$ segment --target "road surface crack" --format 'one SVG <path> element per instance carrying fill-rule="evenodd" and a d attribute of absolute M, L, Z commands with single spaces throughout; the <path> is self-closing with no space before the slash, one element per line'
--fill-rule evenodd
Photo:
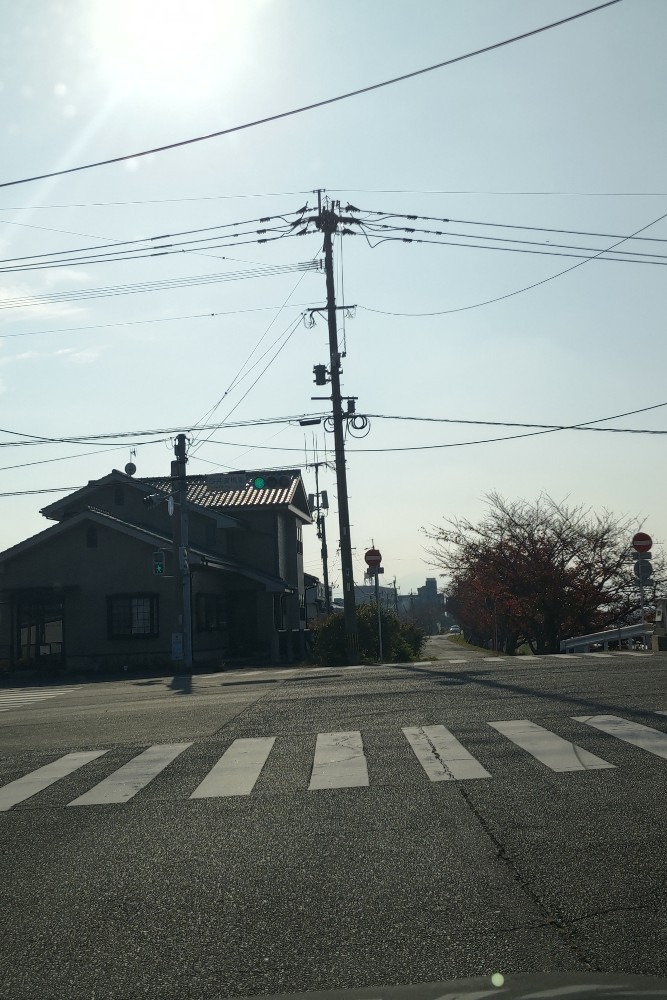
<path fill-rule="evenodd" d="M 497 859 L 503 864 L 513 880 L 533 903 L 543 918 L 537 926 L 553 928 L 568 948 L 587 969 L 601 973 L 605 970 L 584 955 L 580 947 L 573 938 L 568 923 L 557 913 L 552 912 L 545 900 L 532 887 L 519 869 L 514 859 L 508 852 L 507 848 L 493 830 L 490 824 L 473 801 L 471 796 L 462 783 L 457 783 L 457 789 L 481 828 L 495 848 Z M 449 778 L 455 778 L 450 768 L 426 733 L 424 733 L 433 754 Z M 582 917 L 571 919 L 570 924 L 587 918 Z"/>

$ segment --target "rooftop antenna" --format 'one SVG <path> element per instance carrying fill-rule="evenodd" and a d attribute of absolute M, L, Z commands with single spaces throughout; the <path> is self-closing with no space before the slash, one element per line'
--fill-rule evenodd
<path fill-rule="evenodd" d="M 128 476 L 132 476 L 136 473 L 137 469 L 136 465 L 132 460 L 132 458 L 136 457 L 136 451 L 133 447 L 130 452 L 130 462 L 127 463 L 124 470 Z"/>

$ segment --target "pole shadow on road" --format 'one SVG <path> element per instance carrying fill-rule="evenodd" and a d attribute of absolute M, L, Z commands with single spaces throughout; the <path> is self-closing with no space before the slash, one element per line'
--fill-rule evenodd
<path fill-rule="evenodd" d="M 192 675 L 188 674 L 189 675 L 175 675 L 168 687 L 177 694 L 191 694 L 193 689 L 192 680 Z"/>
<path fill-rule="evenodd" d="M 468 672 L 458 671 L 449 671 L 445 673 L 431 669 L 412 667 L 406 664 L 404 668 L 409 672 L 428 676 L 443 686 L 458 686 L 468 684 L 476 684 L 489 689 L 520 695 L 536 697 L 548 701 L 560 701 L 578 709 L 589 709 L 592 714 L 611 712 L 630 712 L 642 717 L 649 723 L 655 722 L 655 715 L 652 711 L 639 708 L 631 708 L 627 704 L 619 705 L 599 699 L 594 700 L 576 695 L 552 690 L 544 690 L 499 679 L 496 672 L 472 670 Z"/>

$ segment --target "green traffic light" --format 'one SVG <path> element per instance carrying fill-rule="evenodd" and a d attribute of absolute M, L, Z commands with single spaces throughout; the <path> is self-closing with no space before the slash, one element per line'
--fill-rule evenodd
<path fill-rule="evenodd" d="M 264 477 L 255 477 L 253 480 L 253 485 L 255 489 L 263 489 L 266 485 Z"/>

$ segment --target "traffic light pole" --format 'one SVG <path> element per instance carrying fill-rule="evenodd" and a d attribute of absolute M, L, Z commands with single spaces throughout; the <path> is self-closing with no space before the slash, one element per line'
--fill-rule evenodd
<path fill-rule="evenodd" d="M 183 640 L 183 662 L 186 669 L 190 670 L 193 664 L 192 643 L 191 598 L 191 577 L 188 560 L 189 530 L 187 502 L 186 455 L 186 434 L 178 434 L 176 440 L 175 452 L 176 460 L 172 465 L 172 477 L 175 472 L 178 501 L 178 517 L 174 524 L 174 554 L 179 593 L 177 599 L 181 607 L 181 625 Z"/>
<path fill-rule="evenodd" d="M 320 199 L 317 223 L 324 235 L 324 244 L 328 326 L 330 355 L 330 371 L 338 505 L 345 628 L 347 661 L 350 665 L 359 663 L 359 653 L 354 586 L 344 439 L 344 422 L 340 384 L 340 356 L 338 343 L 333 264 L 332 234 L 336 231 L 338 218 L 333 209 L 322 208 Z"/>

